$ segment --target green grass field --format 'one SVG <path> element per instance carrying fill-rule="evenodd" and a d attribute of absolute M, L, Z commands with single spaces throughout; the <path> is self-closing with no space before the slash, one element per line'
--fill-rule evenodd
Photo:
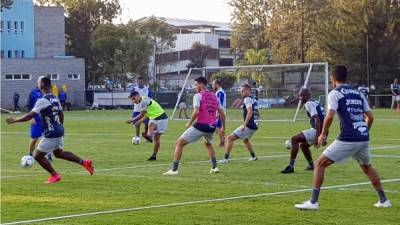
<path fill-rule="evenodd" d="M 124 122 L 130 115 L 130 111 L 120 111 L 66 112 L 65 127 L 65 149 L 72 151 L 82 157 L 93 159 L 96 173 L 90 177 L 82 167 L 56 158 L 53 164 L 63 177 L 62 181 L 54 185 L 44 185 L 48 175 L 37 163 L 30 170 L 19 167 L 20 158 L 27 153 L 28 139 L 28 123 L 11 125 L 4 125 L 5 115 L 1 115 L 1 223 L 8 223 L 72 215 L 78 217 L 40 221 L 35 224 L 208 224 L 361 224 L 400 224 L 400 115 L 394 111 L 384 110 L 374 110 L 376 119 L 371 134 L 372 160 L 382 179 L 387 181 L 384 186 L 393 205 L 391 209 L 377 209 L 372 206 L 377 200 L 377 195 L 354 161 L 350 161 L 345 164 L 334 165 L 327 170 L 324 186 L 333 188 L 322 191 L 320 197 L 321 210 L 312 212 L 296 210 L 293 205 L 308 199 L 310 195 L 312 173 L 304 170 L 306 163 L 300 151 L 295 174 L 285 175 L 279 172 L 288 164 L 288 153 L 283 144 L 290 136 L 309 127 L 308 121 L 301 120 L 297 122 L 263 122 L 253 139 L 254 150 L 260 159 L 254 162 L 247 161 L 248 155 L 240 141 L 235 145 L 232 156 L 233 161 L 226 165 L 220 165 L 221 174 L 209 174 L 210 165 L 206 151 L 200 142 L 190 145 L 185 148 L 179 177 L 166 177 L 162 175 L 171 165 L 175 141 L 184 130 L 184 121 L 171 121 L 166 134 L 163 138 L 158 161 L 154 162 L 146 161 L 151 152 L 152 145 L 144 142 L 137 146 L 131 144 L 133 129 Z M 290 118 L 295 110 L 261 110 L 262 118 Z M 241 123 L 230 118 L 227 123 L 227 135 Z M 338 124 L 336 120 L 330 133 L 331 142 L 338 132 Z M 232 118 L 240 118 L 240 110 L 232 110 L 227 113 Z M 323 150 L 312 149 L 314 160 Z M 216 147 L 219 160 L 223 155 L 224 149 Z M 130 211 L 114 211 L 120 209 L 129 209 Z"/>

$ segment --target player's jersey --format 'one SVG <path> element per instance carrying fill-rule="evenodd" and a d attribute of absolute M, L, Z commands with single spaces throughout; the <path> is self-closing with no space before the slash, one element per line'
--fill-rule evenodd
<path fill-rule="evenodd" d="M 210 133 L 215 131 L 216 127 L 217 115 L 218 109 L 222 109 L 222 107 L 219 103 L 217 98 L 215 94 L 208 91 L 209 90 L 204 90 L 199 93 L 195 94 L 193 98 L 193 107 L 199 107 L 199 113 L 196 122 L 192 126 L 201 131 Z"/>
<path fill-rule="evenodd" d="M 400 84 L 391 84 L 391 90 L 394 90 L 392 91 L 398 95 L 400 95 Z"/>
<path fill-rule="evenodd" d="M 62 108 L 59 101 L 57 97 L 49 93 L 45 95 L 40 99 L 36 103 L 32 111 L 40 115 L 44 132 L 44 137 L 49 138 L 56 138 L 64 136 L 64 126 L 60 123 L 59 116 L 62 111 Z"/>
<path fill-rule="evenodd" d="M 149 87 L 148 86 L 144 86 L 142 87 L 138 86 L 138 87 L 132 89 L 131 92 L 135 91 L 138 92 L 141 97 L 150 97 L 150 98 L 152 97 L 152 93 Z M 134 110 L 135 112 L 139 112 L 141 111 L 140 109 L 140 105 L 138 104 L 134 104 Z"/>
<path fill-rule="evenodd" d="M 325 115 L 324 111 L 322 107 L 319 102 L 313 99 L 309 99 L 305 104 L 305 107 L 307 115 L 310 119 L 310 124 L 312 128 L 317 129 L 316 124 L 315 124 L 313 119 L 311 118 L 316 115 L 317 115 L 319 119 L 321 124 L 321 128 L 324 121 Z"/>
<path fill-rule="evenodd" d="M 338 87 L 330 92 L 328 96 L 328 106 L 329 110 L 337 111 L 339 118 L 341 131 L 338 140 L 349 142 L 360 142 L 369 140 L 369 133 L 367 124 L 364 118 L 364 113 L 370 111 L 370 108 L 366 99 L 362 94 L 348 85 L 344 84 Z"/>
<path fill-rule="evenodd" d="M 35 103 L 36 103 L 38 99 L 42 98 L 42 94 L 39 88 L 38 87 L 34 87 L 36 88 L 32 89 L 28 98 L 27 106 L 29 111 L 32 110 L 35 105 Z"/>
<path fill-rule="evenodd" d="M 165 112 L 163 108 L 154 100 L 150 98 L 146 97 L 142 97 L 142 100 L 140 104 L 141 111 L 146 111 L 147 113 L 148 118 L 156 120 L 167 119 L 168 117 Z"/>
<path fill-rule="evenodd" d="M 248 112 L 247 108 L 252 108 L 253 112 L 253 114 L 250 120 L 247 125 L 248 128 L 253 130 L 257 130 L 258 128 L 259 111 L 258 110 L 258 102 L 254 97 L 250 96 L 249 97 L 245 97 L 243 100 L 243 107 L 242 105 L 243 111 L 243 118 L 245 121 Z"/>
<path fill-rule="evenodd" d="M 216 95 L 220 104 L 226 112 L 226 95 L 225 91 L 221 88 L 220 88 L 216 91 Z"/>
<path fill-rule="evenodd" d="M 357 90 L 367 98 L 365 99 L 368 99 L 369 93 L 369 87 L 365 86 L 359 86 Z"/>

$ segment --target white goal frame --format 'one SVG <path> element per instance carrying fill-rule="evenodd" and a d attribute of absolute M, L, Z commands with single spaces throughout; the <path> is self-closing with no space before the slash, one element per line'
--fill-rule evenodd
<path fill-rule="evenodd" d="M 236 69 L 245 68 L 249 69 L 254 68 L 276 68 L 283 67 L 290 68 L 302 66 L 305 68 L 308 67 L 308 71 L 304 82 L 303 87 L 308 87 L 309 79 L 313 66 L 324 66 L 324 74 L 325 94 L 326 98 L 328 96 L 329 88 L 329 67 L 327 62 L 317 62 L 315 63 L 309 63 L 287 64 L 282 64 L 260 65 L 236 66 L 230 66 L 210 67 L 194 68 L 190 68 L 187 74 L 177 100 L 171 116 L 169 120 L 179 120 L 174 118 L 174 116 L 178 106 L 188 80 L 193 71 L 201 71 L 202 76 L 205 77 L 207 70 L 220 70 Z M 297 118 L 299 110 L 300 110 L 301 102 L 299 102 L 294 116 L 292 120 L 278 120 L 281 121 L 291 121 L 295 122 Z M 278 121 L 276 120 L 259 120 L 262 121 Z M 326 103 L 328 101 L 325 101 L 325 105 Z"/>

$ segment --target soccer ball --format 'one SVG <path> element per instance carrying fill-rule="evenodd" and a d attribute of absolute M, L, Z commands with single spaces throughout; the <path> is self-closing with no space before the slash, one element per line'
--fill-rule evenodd
<path fill-rule="evenodd" d="M 141 142 L 141 138 L 136 136 L 132 138 L 132 144 L 137 145 L 139 145 Z"/>
<path fill-rule="evenodd" d="M 291 150 L 292 146 L 291 140 L 287 140 L 286 139 L 285 144 L 286 149 Z"/>
<path fill-rule="evenodd" d="M 33 157 L 29 155 L 25 155 L 27 156 L 23 156 L 21 159 L 21 167 L 27 168 L 31 168 L 33 165 L 35 161 Z"/>

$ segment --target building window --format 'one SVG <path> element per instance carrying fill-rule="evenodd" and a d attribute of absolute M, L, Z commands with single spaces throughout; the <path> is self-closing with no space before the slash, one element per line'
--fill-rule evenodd
<path fill-rule="evenodd" d="M 22 34 L 24 30 L 24 23 L 22 20 L 20 23 L 20 30 Z"/>
<path fill-rule="evenodd" d="M 23 49 L 21 52 L 21 58 L 25 58 L 25 51 Z"/>
<path fill-rule="evenodd" d="M 19 32 L 18 31 L 18 22 L 16 21 L 14 21 L 14 25 L 15 33 Z"/>
<path fill-rule="evenodd" d="M 31 80 L 31 74 L 6 74 L 5 77 L 6 80 Z"/>
<path fill-rule="evenodd" d="M 4 58 L 4 50 L 1 50 L 1 58 Z"/>
<path fill-rule="evenodd" d="M 219 48 L 228 48 L 232 47 L 230 45 L 230 39 L 224 39 L 220 38 L 219 40 L 218 38 L 218 44 Z"/>
<path fill-rule="evenodd" d="M 10 50 L 8 50 L 8 56 L 7 54 L 8 58 L 12 58 L 12 51 Z"/>
<path fill-rule="evenodd" d="M 15 58 L 19 58 L 20 57 L 19 52 L 18 50 L 15 50 L 14 54 L 15 52 Z"/>
<path fill-rule="evenodd" d="M 0 25 L 0 32 L 2 32 L 4 27 L 4 22 L 5 21 L 1 20 Z"/>
<path fill-rule="evenodd" d="M 50 78 L 50 80 L 59 80 L 59 75 L 57 74 L 46 74 L 46 77 Z"/>
<path fill-rule="evenodd" d="M 67 76 L 68 80 L 79 80 L 80 78 L 80 74 L 68 74 L 68 78 Z"/>
<path fill-rule="evenodd" d="M 11 21 L 7 21 L 7 27 L 9 33 L 11 30 Z"/>

